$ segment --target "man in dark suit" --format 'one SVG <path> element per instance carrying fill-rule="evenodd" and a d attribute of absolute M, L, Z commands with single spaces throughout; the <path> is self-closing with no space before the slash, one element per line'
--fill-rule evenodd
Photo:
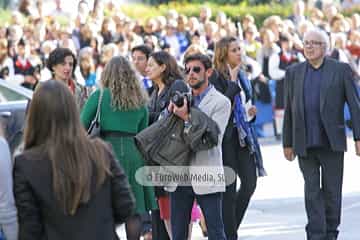
<path fill-rule="evenodd" d="M 140 79 L 142 82 L 143 86 L 147 91 L 149 95 L 150 96 L 154 88 L 153 87 L 152 81 L 146 76 L 146 68 L 149 57 L 152 52 L 152 50 L 146 45 L 139 45 L 134 47 L 131 51 L 132 55 L 132 62 L 134 65 L 139 75 Z"/>
<path fill-rule="evenodd" d="M 304 36 L 304 53 L 307 61 L 287 68 L 285 79 L 285 110 L 283 130 L 283 144 L 285 158 L 291 162 L 297 154 L 299 161 L 299 165 L 303 175 L 305 184 L 305 204 L 308 221 L 306 231 L 308 240 L 337 240 L 338 228 L 340 223 L 342 192 L 344 153 L 346 149 L 346 138 L 344 120 L 344 104 L 348 103 L 354 124 L 353 131 L 357 155 L 360 156 L 360 100 L 356 90 L 352 72 L 350 66 L 325 57 L 329 43 L 328 36 L 322 30 L 314 29 L 307 32 Z"/>

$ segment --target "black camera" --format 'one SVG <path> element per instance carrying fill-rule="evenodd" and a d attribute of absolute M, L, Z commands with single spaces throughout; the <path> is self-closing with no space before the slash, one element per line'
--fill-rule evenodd
<path fill-rule="evenodd" d="M 184 104 L 184 100 L 186 97 L 188 105 L 188 109 L 190 109 L 192 101 L 192 96 L 188 93 L 183 93 L 178 91 L 174 91 L 176 92 L 172 95 L 171 100 L 177 107 L 182 107 Z"/>

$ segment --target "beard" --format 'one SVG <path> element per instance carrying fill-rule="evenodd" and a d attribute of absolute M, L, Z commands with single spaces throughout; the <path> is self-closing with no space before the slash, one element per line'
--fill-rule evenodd
<path fill-rule="evenodd" d="M 206 78 L 204 73 L 204 76 L 200 79 L 197 80 L 199 81 L 194 84 L 190 84 L 189 82 L 189 86 L 193 89 L 196 89 L 194 90 L 201 88 L 206 82 Z"/>
<path fill-rule="evenodd" d="M 202 87 L 202 85 L 206 82 L 205 79 L 203 79 L 201 80 L 196 83 L 192 85 L 189 86 L 194 89 L 198 89 Z"/>

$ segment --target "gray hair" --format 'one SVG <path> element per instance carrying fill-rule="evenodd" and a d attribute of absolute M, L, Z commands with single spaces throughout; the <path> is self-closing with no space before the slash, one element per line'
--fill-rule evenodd
<path fill-rule="evenodd" d="M 305 32 L 303 39 L 306 39 L 308 35 L 313 34 L 315 34 L 321 38 L 321 41 L 325 43 L 325 51 L 327 52 L 330 48 L 330 42 L 328 34 L 323 30 L 319 28 L 311 28 L 311 29 Z"/>

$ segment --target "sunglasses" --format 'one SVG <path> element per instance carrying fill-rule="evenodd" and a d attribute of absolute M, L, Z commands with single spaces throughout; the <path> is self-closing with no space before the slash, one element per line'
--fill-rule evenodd
<path fill-rule="evenodd" d="M 201 69 L 201 67 L 197 66 L 195 66 L 191 68 L 186 68 L 185 71 L 186 76 L 187 75 L 192 71 L 195 73 L 200 73 Z"/>

